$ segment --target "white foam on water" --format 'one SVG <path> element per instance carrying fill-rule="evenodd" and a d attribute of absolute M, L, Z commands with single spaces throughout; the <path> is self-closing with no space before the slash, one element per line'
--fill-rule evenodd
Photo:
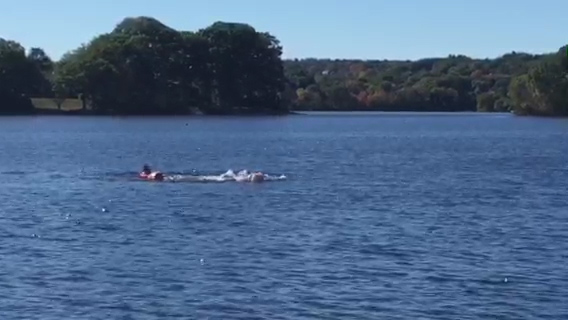
<path fill-rule="evenodd" d="M 251 182 L 253 176 L 255 172 L 250 172 L 247 170 L 242 170 L 235 173 L 231 168 L 227 171 L 219 175 L 170 175 L 165 177 L 165 181 L 178 182 L 227 182 L 231 181 L 238 182 Z M 284 175 L 275 176 L 263 173 L 264 181 L 276 181 L 285 180 L 288 178 Z"/>

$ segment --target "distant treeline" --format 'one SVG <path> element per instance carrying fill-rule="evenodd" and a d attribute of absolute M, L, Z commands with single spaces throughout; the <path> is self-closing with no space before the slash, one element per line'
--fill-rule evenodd
<path fill-rule="evenodd" d="M 562 116 L 568 115 L 568 73 L 566 48 L 562 47 L 557 53 L 538 55 L 519 53 L 510 53 L 496 59 L 474 59 L 463 56 L 450 56 L 446 58 L 434 58 L 415 61 L 370 61 L 313 59 L 289 61 L 285 62 L 286 75 L 295 91 L 291 95 L 293 99 L 293 108 L 297 110 L 371 110 L 394 111 L 463 111 L 506 112 L 513 111 L 519 114 Z"/>
<path fill-rule="evenodd" d="M 59 101 L 66 98 L 81 98 L 92 114 L 150 115 L 155 114 L 186 114 L 198 110 L 206 114 L 284 114 L 291 110 L 344 110 L 425 111 L 513 111 L 519 114 L 562 116 L 568 115 L 568 66 L 565 46 L 556 53 L 533 55 L 512 52 L 496 59 L 473 59 L 463 56 L 453 56 L 412 61 L 370 61 L 311 59 L 282 61 L 282 48 L 277 38 L 266 32 L 259 32 L 247 24 L 218 22 L 195 32 L 175 30 L 150 17 L 125 18 L 111 32 L 97 36 L 90 42 L 66 54 L 58 61 L 52 61 L 41 48 L 25 49 L 15 41 L 0 39 L 0 114 L 22 114 L 38 112 L 30 98 L 49 98 Z"/>

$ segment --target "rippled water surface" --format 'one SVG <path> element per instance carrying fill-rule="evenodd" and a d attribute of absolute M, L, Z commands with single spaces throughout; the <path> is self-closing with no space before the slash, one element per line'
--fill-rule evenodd
<path fill-rule="evenodd" d="M 17 117 L 0 119 L 0 318 L 5 319 L 478 319 L 568 319 L 568 120 L 520 118 L 507 115 L 388 114 L 344 115 L 339 114 L 260 118 L 99 118 Z M 286 174 L 286 180 L 255 184 L 234 182 L 186 183 L 156 183 L 137 181 L 136 174 L 144 162 L 169 174 L 218 175 L 230 170 L 259 170 L 274 175 Z"/>

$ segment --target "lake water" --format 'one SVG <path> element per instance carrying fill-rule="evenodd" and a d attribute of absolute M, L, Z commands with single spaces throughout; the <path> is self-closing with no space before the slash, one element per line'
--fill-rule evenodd
<path fill-rule="evenodd" d="M 423 319 L 568 319 L 568 121 L 517 117 L 500 114 L 375 114 L 330 114 L 265 118 L 134 118 L 12 117 L 0 118 L 0 229 L 0 318 L 7 319 Z M 285 175 L 287 179 L 259 184 L 232 182 L 142 182 L 135 177 L 144 162 L 168 174 L 219 175 L 229 170 L 260 170 L 274 176 Z"/>

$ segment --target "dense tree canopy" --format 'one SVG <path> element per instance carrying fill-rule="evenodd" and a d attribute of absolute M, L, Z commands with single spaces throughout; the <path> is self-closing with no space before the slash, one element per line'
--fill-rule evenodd
<path fill-rule="evenodd" d="M 49 81 L 53 66 L 52 62 L 42 49 L 36 48 L 32 48 L 27 55 L 24 48 L 17 42 L 0 38 L 0 114 L 20 114 L 33 113 L 34 109 L 29 98 L 31 96 L 36 96 L 49 95 L 51 92 L 51 85 Z"/>
<path fill-rule="evenodd" d="M 259 32 L 247 24 L 218 22 L 195 32 L 174 30 L 151 17 L 124 18 L 114 29 L 67 53 L 58 62 L 52 62 L 42 49 L 32 48 L 27 51 L 15 41 L 0 39 L 0 114 L 19 114 L 35 112 L 30 98 L 81 98 L 86 101 L 90 112 L 104 114 L 183 114 L 199 111 L 210 114 L 256 113 L 282 114 L 290 110 L 330 110 L 451 111 L 516 112 L 520 114 L 558 116 L 568 116 L 568 64 L 565 46 L 556 53 L 537 55 L 513 52 L 494 59 L 473 59 L 462 55 L 411 61 L 375 61 L 312 59 L 281 61 L 282 49 L 278 40 L 269 33 Z"/>
<path fill-rule="evenodd" d="M 312 59 L 285 61 L 286 74 L 295 97 L 293 108 L 297 110 L 373 110 L 396 111 L 517 111 L 524 114 L 563 115 L 568 109 L 568 93 L 566 85 L 566 50 L 561 48 L 559 54 L 533 55 L 522 53 L 510 53 L 495 59 L 473 59 L 463 56 L 453 56 L 412 61 L 369 61 Z"/>
<path fill-rule="evenodd" d="M 195 33 L 175 31 L 151 17 L 125 18 L 112 32 L 98 36 L 88 44 L 68 54 L 58 62 L 54 78 L 54 86 L 58 96 L 72 96 L 81 94 L 91 103 L 94 110 L 99 113 L 144 114 L 169 114 L 188 113 L 193 108 L 199 108 L 202 112 L 221 114 L 238 112 L 265 113 L 279 113 L 285 110 L 280 97 L 285 82 L 281 58 L 281 48 L 276 38 L 266 33 L 260 33 L 250 26 L 243 24 L 218 22 Z"/>

